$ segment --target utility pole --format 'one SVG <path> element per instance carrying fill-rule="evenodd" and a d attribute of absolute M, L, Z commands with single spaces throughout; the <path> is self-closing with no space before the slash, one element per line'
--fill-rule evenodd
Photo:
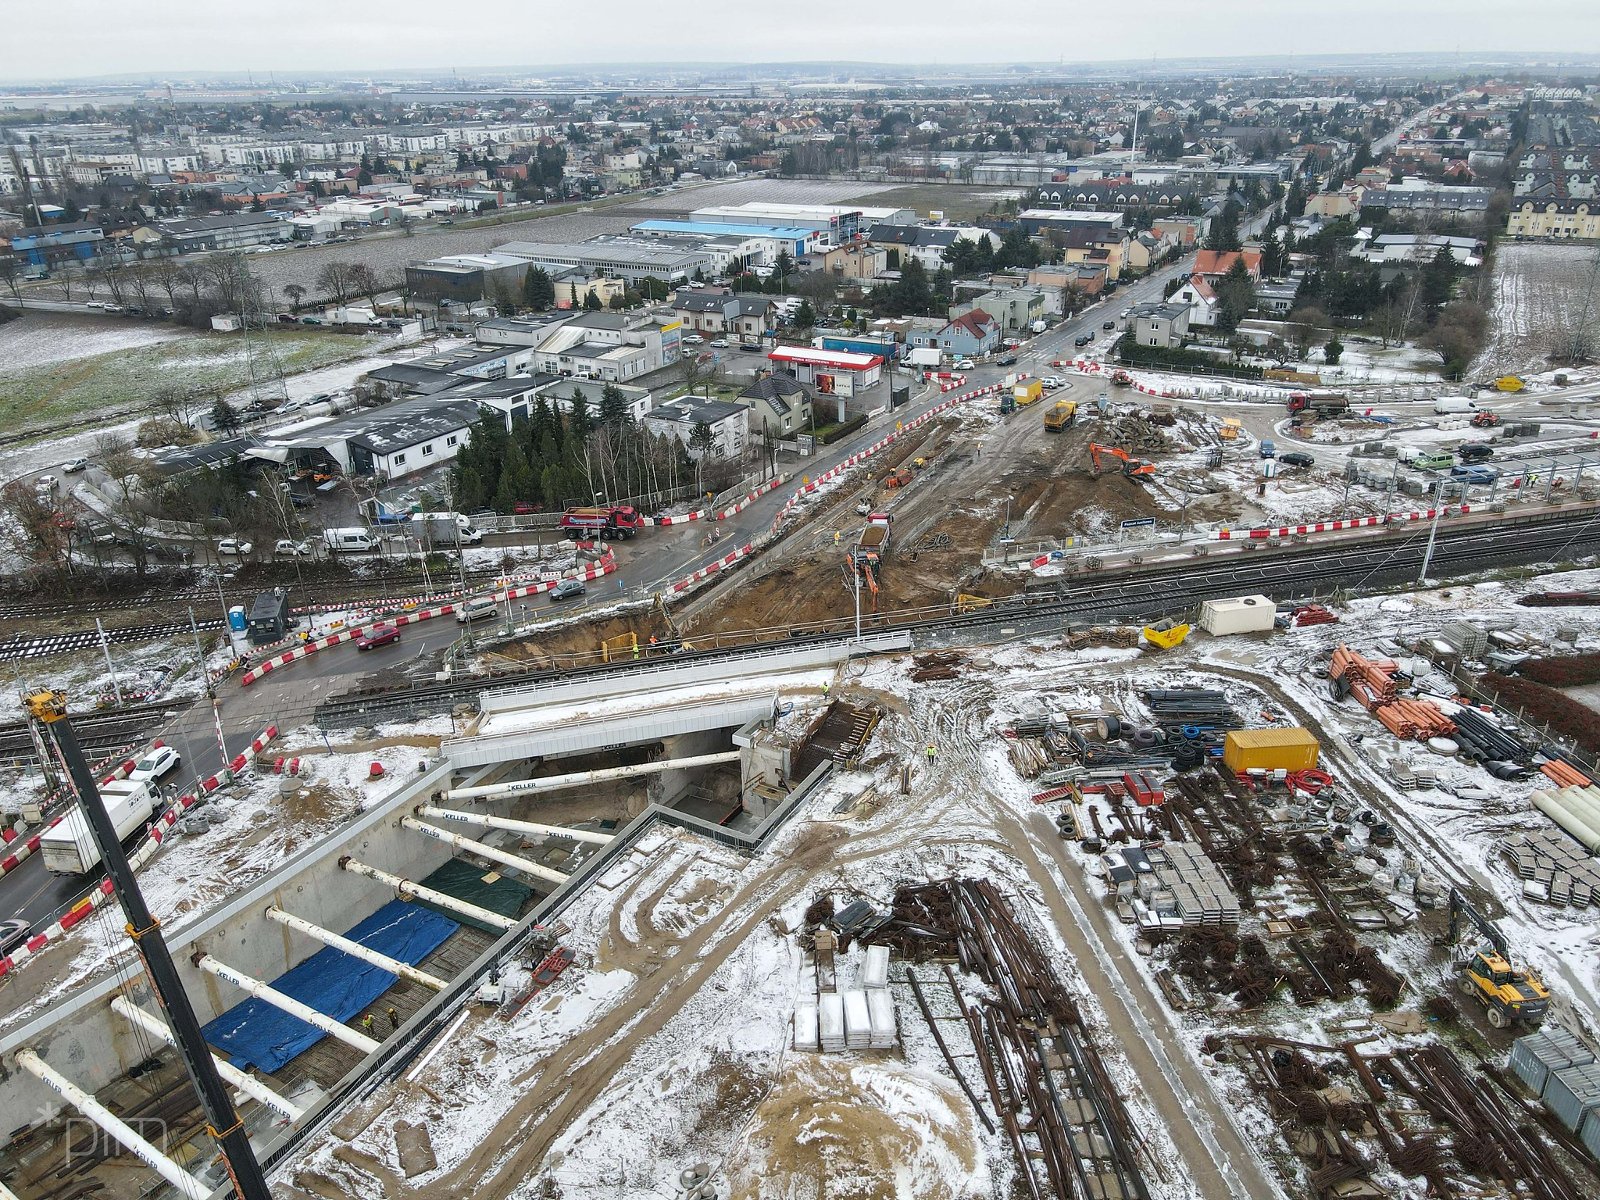
<path fill-rule="evenodd" d="M 1435 548 L 1436 537 L 1444 506 L 1442 502 L 1443 488 L 1443 480 L 1436 485 L 1434 511 L 1424 558 L 1418 578 L 1418 587 L 1424 586 Z"/>
<path fill-rule="evenodd" d="M 80 804 L 127 920 L 127 932 L 143 964 L 206 1117 L 207 1131 L 216 1143 L 234 1192 L 242 1200 L 271 1200 L 271 1192 L 251 1146 L 242 1121 L 219 1074 L 163 936 L 160 925 L 148 909 L 70 723 L 64 692 L 47 690 L 27 697 L 29 715 L 50 726 L 77 788 Z"/>
<path fill-rule="evenodd" d="M 205 657 L 199 636 L 193 607 L 189 606 L 187 611 L 199 667 L 207 696 L 214 698 L 215 694 L 212 682 L 206 664 Z"/>

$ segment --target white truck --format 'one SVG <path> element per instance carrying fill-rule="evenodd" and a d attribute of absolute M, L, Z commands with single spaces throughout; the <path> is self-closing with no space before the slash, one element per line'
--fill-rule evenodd
<path fill-rule="evenodd" d="M 931 347 L 913 348 L 906 357 L 906 364 L 913 369 L 930 369 L 935 370 L 939 368 L 943 359 L 943 353 L 940 349 Z"/>
<path fill-rule="evenodd" d="M 377 547 L 378 541 L 372 532 L 362 527 L 325 528 L 323 535 L 325 545 L 330 552 L 367 552 Z"/>
<path fill-rule="evenodd" d="M 40 848 L 45 869 L 52 874 L 73 876 L 84 875 L 101 862 L 100 850 L 92 835 L 87 817 L 80 807 L 40 836 Z M 99 788 L 102 801 L 120 840 L 124 840 L 142 828 L 155 811 L 156 795 L 152 780 L 134 781 L 122 780 L 103 785 Z"/>
<path fill-rule="evenodd" d="M 1470 413 L 1478 411 L 1476 401 L 1465 397 L 1445 397 L 1436 399 L 1432 410 L 1439 415 L 1449 414 Z"/>
<path fill-rule="evenodd" d="M 453 512 L 413 514 L 409 521 L 409 532 L 426 547 L 439 546 L 452 547 L 477 544 L 482 541 L 483 535 L 465 515 Z"/>

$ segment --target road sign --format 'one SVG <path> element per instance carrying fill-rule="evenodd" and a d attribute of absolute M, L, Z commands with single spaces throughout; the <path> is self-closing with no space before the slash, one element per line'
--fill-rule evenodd
<path fill-rule="evenodd" d="M 1125 520 L 1121 522 L 1121 529 L 1130 529 L 1156 526 L 1156 518 L 1150 517 L 1137 519 L 1129 520 Z"/>

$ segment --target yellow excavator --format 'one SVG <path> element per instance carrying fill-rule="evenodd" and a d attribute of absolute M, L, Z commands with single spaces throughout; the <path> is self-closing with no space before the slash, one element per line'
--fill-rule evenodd
<path fill-rule="evenodd" d="M 1475 925 L 1488 943 L 1457 963 L 1460 974 L 1457 987 L 1464 995 L 1476 998 L 1485 1008 L 1489 1024 L 1498 1029 L 1518 1025 L 1536 1029 L 1544 1022 L 1551 995 L 1544 983 L 1530 971 L 1511 965 L 1509 943 L 1495 925 L 1482 916 L 1458 889 L 1451 888 L 1447 945 L 1454 947 L 1459 942 L 1463 917 Z"/>

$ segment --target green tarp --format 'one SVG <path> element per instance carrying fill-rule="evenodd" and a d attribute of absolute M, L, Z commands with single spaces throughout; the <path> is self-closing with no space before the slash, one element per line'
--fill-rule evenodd
<path fill-rule="evenodd" d="M 418 883 L 423 886 L 510 918 L 518 918 L 533 889 L 505 874 L 485 870 L 458 859 L 453 859 Z M 498 937 L 503 931 L 467 916 L 418 900 L 422 904 L 466 925 L 488 932 Z"/>

